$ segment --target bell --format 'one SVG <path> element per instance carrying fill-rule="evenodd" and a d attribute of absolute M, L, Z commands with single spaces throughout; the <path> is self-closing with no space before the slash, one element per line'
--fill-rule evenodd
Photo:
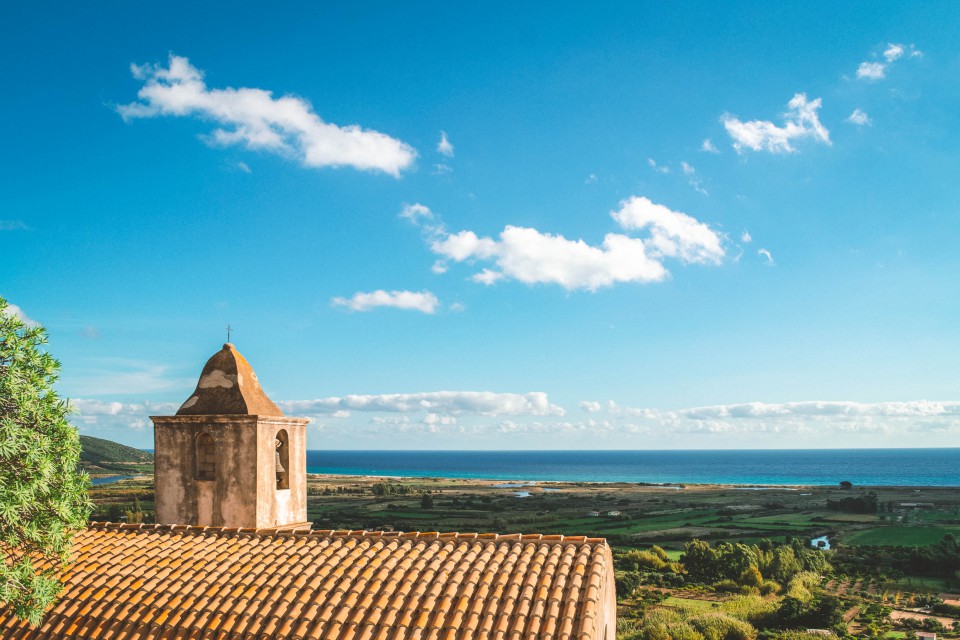
<path fill-rule="evenodd" d="M 275 452 L 276 459 L 275 460 L 275 466 L 278 477 L 283 474 L 286 470 L 282 465 L 281 458 L 279 450 Z"/>

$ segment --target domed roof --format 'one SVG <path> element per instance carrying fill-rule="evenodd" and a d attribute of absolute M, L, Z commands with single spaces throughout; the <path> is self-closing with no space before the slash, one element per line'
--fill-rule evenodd
<path fill-rule="evenodd" d="M 207 362 L 202 371 L 197 387 L 189 399 L 181 406 L 176 415 L 211 415 L 234 414 L 274 416 L 283 416 L 282 412 L 267 396 L 261 387 L 256 374 L 248 362 L 235 348 L 233 344 L 226 343 L 221 350 L 214 354 Z"/>

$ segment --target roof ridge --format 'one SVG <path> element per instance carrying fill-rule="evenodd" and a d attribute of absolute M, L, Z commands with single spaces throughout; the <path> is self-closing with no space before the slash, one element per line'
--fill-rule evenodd
<path fill-rule="evenodd" d="M 100 531 L 144 532 L 160 532 L 199 535 L 215 535 L 269 537 L 310 537 L 417 540 L 499 542 L 513 541 L 587 545 L 607 545 L 607 538 L 556 534 L 552 535 L 534 533 L 452 532 L 424 531 L 386 531 L 314 529 L 307 523 L 290 527 L 248 528 L 189 525 L 174 525 L 131 523 L 116 523 L 95 521 L 88 524 L 88 529 Z"/>

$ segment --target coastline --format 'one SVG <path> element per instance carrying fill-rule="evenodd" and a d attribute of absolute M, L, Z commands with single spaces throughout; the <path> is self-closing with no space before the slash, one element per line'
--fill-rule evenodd
<path fill-rule="evenodd" d="M 373 476 L 454 478 L 524 482 L 585 482 L 666 485 L 733 485 L 747 487 L 797 486 L 802 487 L 830 487 L 847 480 L 857 486 L 960 486 L 960 448 L 939 449 L 816 450 L 624 451 L 307 451 L 307 472 L 349 476 Z"/>

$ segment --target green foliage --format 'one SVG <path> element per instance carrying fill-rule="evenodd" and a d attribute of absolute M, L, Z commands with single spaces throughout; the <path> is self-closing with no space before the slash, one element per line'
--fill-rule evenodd
<path fill-rule="evenodd" d="M 632 635 L 626 636 L 631 640 L 705 640 L 703 635 L 695 629 L 677 612 L 661 609 L 649 612 L 645 617 L 639 631 Z"/>
<path fill-rule="evenodd" d="M 828 629 L 841 626 L 843 622 L 843 614 L 846 608 L 843 602 L 835 596 L 820 593 L 806 603 L 790 596 L 784 597 L 778 609 L 774 626 L 781 629 L 814 628 Z"/>
<path fill-rule="evenodd" d="M 615 581 L 616 595 L 618 599 L 630 597 L 642 583 L 642 577 L 637 571 L 628 571 L 615 577 Z"/>
<path fill-rule="evenodd" d="M 7 302 L 0 297 L 0 554 L 0 602 L 10 607 L 16 616 L 36 624 L 42 619 L 43 611 L 60 592 L 59 570 L 69 557 L 73 532 L 85 525 L 91 509 L 87 494 L 88 478 L 76 470 L 81 452 L 77 431 L 67 423 L 68 406 L 53 390 L 60 364 L 41 348 L 47 341 L 43 327 L 28 327 L 16 316 L 9 312 Z"/>
<path fill-rule="evenodd" d="M 372 485 L 371 490 L 374 496 L 379 497 L 398 495 L 406 495 L 410 493 L 410 488 L 402 484 L 391 482 L 378 482 Z"/>
<path fill-rule="evenodd" d="M 828 499 L 826 503 L 827 509 L 840 512 L 861 514 L 876 513 L 878 510 L 878 497 L 873 491 L 856 497 L 844 497 L 837 501 Z"/>
<path fill-rule="evenodd" d="M 954 534 L 946 534 L 938 541 L 931 544 L 916 546 L 862 546 L 846 545 L 837 549 L 834 557 L 839 570 L 851 573 L 857 573 L 865 570 L 884 574 L 898 573 L 902 575 L 950 578 L 960 571 L 960 541 Z M 901 530 L 912 533 L 917 532 L 921 535 L 929 535 L 938 529 L 933 528 L 915 527 L 884 527 L 865 531 L 858 535 L 850 536 L 850 542 L 863 542 L 867 534 L 877 533 L 881 535 L 897 533 Z"/>
<path fill-rule="evenodd" d="M 742 573 L 739 579 L 739 583 L 745 586 L 758 588 L 762 586 L 764 581 L 759 569 L 755 566 L 750 566 Z"/>
<path fill-rule="evenodd" d="M 743 621 L 722 613 L 708 613 L 689 618 L 687 621 L 692 628 L 703 636 L 705 640 L 755 640 L 757 632 L 753 626 Z"/>
<path fill-rule="evenodd" d="M 681 559 L 690 577 L 695 581 L 708 584 L 726 584 L 729 580 L 743 587 L 759 588 L 763 585 L 765 576 L 784 585 L 800 573 L 808 572 L 816 575 L 827 572 L 830 568 L 822 551 L 805 546 L 800 540 L 778 546 L 766 539 L 753 546 L 737 543 L 722 542 L 713 548 L 707 541 L 695 540 L 687 544 Z"/>
<path fill-rule="evenodd" d="M 741 620 L 745 621 L 756 627 L 767 627 L 777 608 L 777 603 L 773 600 L 767 600 L 757 595 L 748 595 L 734 598 L 721 604 L 721 611 Z"/>
<path fill-rule="evenodd" d="M 771 640 L 824 640 L 825 636 L 818 634 L 808 633 L 804 631 L 792 630 L 787 630 L 785 631 L 781 631 L 771 636 L 770 635 Z"/>
<path fill-rule="evenodd" d="M 932 611 L 936 613 L 956 618 L 960 618 L 960 606 L 942 603 L 933 604 Z"/>
<path fill-rule="evenodd" d="M 797 599 L 802 602 L 807 602 L 813 597 L 813 593 L 819 584 L 819 576 L 812 572 L 802 572 L 795 575 L 787 585 L 786 596 Z"/>
<path fill-rule="evenodd" d="M 420 502 L 421 508 L 425 510 L 429 510 L 433 508 L 434 504 L 434 500 L 431 494 L 425 492 L 421 497 Z"/>

